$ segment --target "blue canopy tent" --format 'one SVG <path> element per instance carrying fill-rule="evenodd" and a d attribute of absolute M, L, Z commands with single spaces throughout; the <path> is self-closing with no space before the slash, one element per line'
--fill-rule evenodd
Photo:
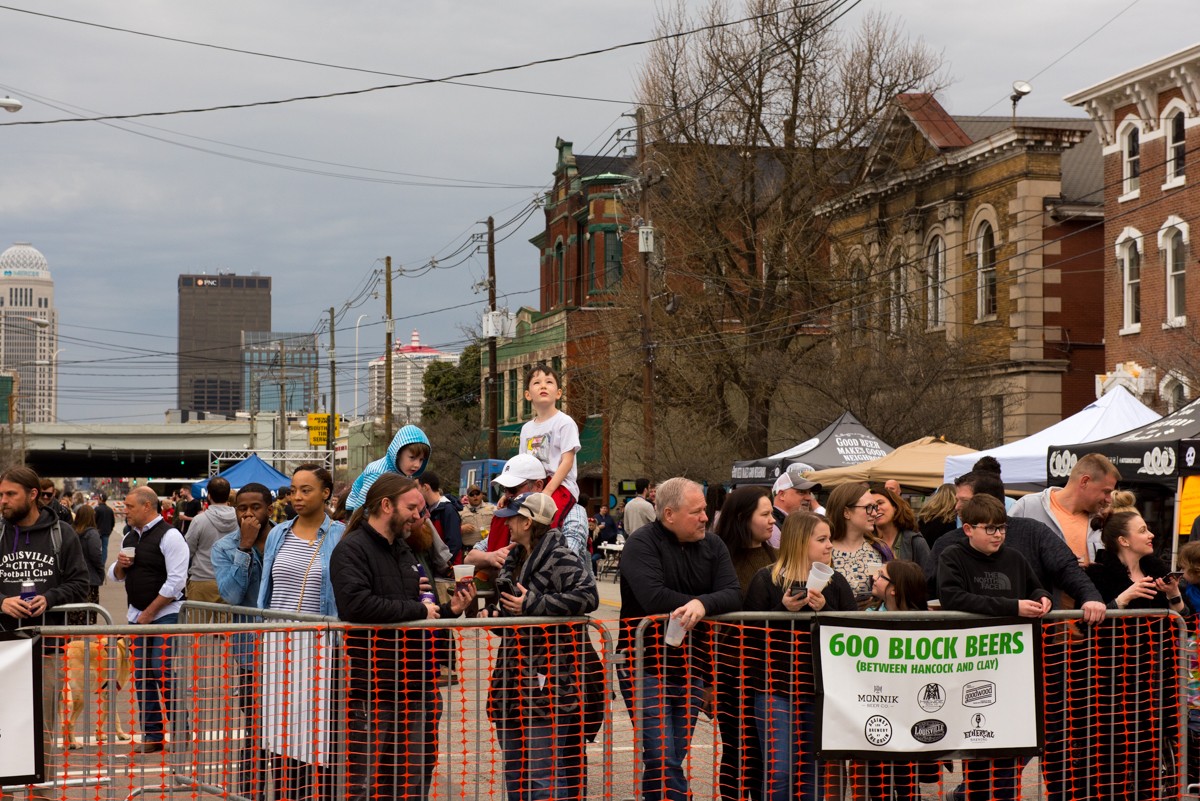
<path fill-rule="evenodd" d="M 274 493 L 281 487 L 290 484 L 290 478 L 272 467 L 254 453 L 249 457 L 221 472 L 219 476 L 229 481 L 232 490 L 236 490 L 247 484 L 260 482 Z M 193 496 L 199 498 L 207 496 L 207 486 L 211 478 L 191 484 Z"/>

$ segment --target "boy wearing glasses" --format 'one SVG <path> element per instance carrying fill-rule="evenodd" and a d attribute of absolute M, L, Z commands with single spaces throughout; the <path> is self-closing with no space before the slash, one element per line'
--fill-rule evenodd
<path fill-rule="evenodd" d="M 967 542 L 953 545 L 942 552 L 938 565 L 938 586 L 942 609 L 1002 617 L 1020 617 L 1040 618 L 1052 609 L 1051 595 L 1044 589 L 1028 560 L 1018 551 L 1004 546 L 1007 529 L 1007 516 L 1002 502 L 993 496 L 979 494 L 967 500 L 960 510 Z M 1017 758 L 1006 757 L 989 760 L 967 758 L 963 762 L 964 784 L 955 795 L 970 801 L 1008 801 L 1017 797 L 1016 789 L 1019 762 Z"/>
<path fill-rule="evenodd" d="M 1002 503 L 991 495 L 975 495 L 963 505 L 961 512 L 967 542 L 947 548 L 941 555 L 938 567 L 938 587 L 942 609 L 995 616 L 1041 617 L 1052 609 L 1051 596 L 1042 586 L 1030 563 L 1020 552 L 1004 547 L 1007 525 L 1007 516 Z"/>

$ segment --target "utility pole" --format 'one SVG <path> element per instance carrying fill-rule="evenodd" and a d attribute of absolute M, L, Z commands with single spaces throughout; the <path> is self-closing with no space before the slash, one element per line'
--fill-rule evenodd
<path fill-rule="evenodd" d="M 284 339 L 279 339 L 278 344 L 280 369 L 279 418 L 280 428 L 279 449 L 287 450 L 286 437 L 287 432 L 286 411 L 287 402 L 286 383 L 286 356 Z"/>
<path fill-rule="evenodd" d="M 390 443 L 393 433 L 393 328 L 394 324 L 392 314 L 392 265 L 391 256 L 385 257 L 386 273 L 385 308 L 386 323 L 385 330 L 384 411 L 385 441 Z"/>
<path fill-rule="evenodd" d="M 639 248 L 642 265 L 641 276 L 641 332 L 643 355 L 643 448 L 643 475 L 653 481 L 654 453 L 654 346 L 652 340 L 650 273 L 650 252 L 642 243 L 642 236 L 639 230 Z M 649 204 L 645 146 L 644 109 L 640 106 L 636 112 L 637 136 L 637 159 L 639 167 L 639 214 L 643 226 L 649 225 Z"/>
<path fill-rule="evenodd" d="M 487 219 L 487 247 L 489 308 L 493 315 L 491 335 L 488 339 L 489 371 L 487 382 L 487 394 L 489 437 L 489 459 L 498 459 L 498 391 L 497 348 L 495 332 L 496 292 L 494 220 L 491 215 Z"/>
<path fill-rule="evenodd" d="M 336 439 L 335 435 L 337 408 L 336 381 L 335 316 L 335 307 L 329 307 L 330 331 L 329 358 L 330 384 L 329 419 L 327 429 L 327 445 L 331 458 L 332 472 L 336 473 Z"/>

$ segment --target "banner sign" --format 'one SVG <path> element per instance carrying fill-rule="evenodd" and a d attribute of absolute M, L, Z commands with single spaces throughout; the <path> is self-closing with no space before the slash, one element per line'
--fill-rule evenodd
<path fill-rule="evenodd" d="M 45 781 L 42 702 L 42 639 L 39 635 L 30 636 L 14 632 L 0 632 L 0 685 L 8 689 L 6 700 L 0 707 L 0 785 L 21 785 Z"/>
<path fill-rule="evenodd" d="M 932 756 L 985 757 L 1038 755 L 1041 745 L 1040 629 L 1035 629 L 1036 623 L 970 619 L 929 622 L 900 620 L 870 622 L 826 617 L 814 624 L 814 658 L 820 692 L 819 757 L 904 760 Z"/>
<path fill-rule="evenodd" d="M 326 413 L 307 414 L 307 425 L 309 448 L 327 448 L 329 444 L 329 431 L 331 415 Z M 336 441 L 340 433 L 340 420 L 334 420 L 334 429 L 333 436 Z"/>

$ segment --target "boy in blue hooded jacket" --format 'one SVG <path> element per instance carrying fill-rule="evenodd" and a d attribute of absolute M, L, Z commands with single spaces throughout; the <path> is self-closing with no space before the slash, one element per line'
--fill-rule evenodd
<path fill-rule="evenodd" d="M 346 503 L 347 510 L 352 511 L 363 504 L 369 490 L 378 477 L 388 472 L 395 472 L 409 478 L 416 478 L 424 472 L 428 463 L 432 449 L 429 439 L 421 429 L 413 425 L 406 425 L 397 432 L 389 446 L 385 456 L 367 465 L 363 472 L 354 482 Z"/>

